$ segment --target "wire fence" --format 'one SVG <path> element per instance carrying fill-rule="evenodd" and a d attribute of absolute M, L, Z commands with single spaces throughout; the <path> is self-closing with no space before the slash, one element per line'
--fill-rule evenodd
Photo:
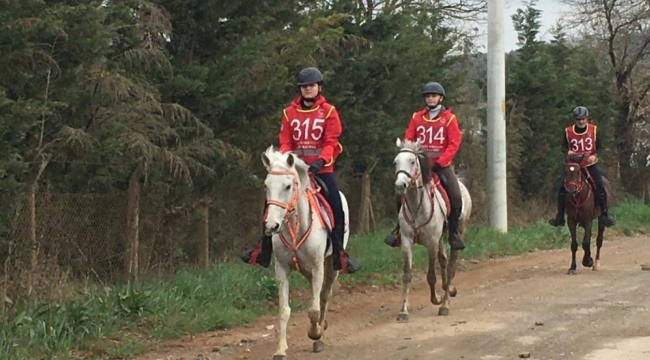
<path fill-rule="evenodd" d="M 0 213 L 0 268 L 2 292 L 11 299 L 26 293 L 40 297 L 50 296 L 59 282 L 77 283 L 88 282 L 103 284 L 131 281 L 150 276 L 168 276 L 187 266 L 208 266 L 212 262 L 221 260 L 252 245 L 260 235 L 260 220 L 264 194 L 249 184 L 230 185 L 232 190 L 188 203 L 174 204 L 161 189 L 143 189 L 135 203 L 128 198 L 134 194 L 125 191 L 103 194 L 84 194 L 41 192 L 14 196 L 2 195 L 0 200 L 4 205 Z"/>

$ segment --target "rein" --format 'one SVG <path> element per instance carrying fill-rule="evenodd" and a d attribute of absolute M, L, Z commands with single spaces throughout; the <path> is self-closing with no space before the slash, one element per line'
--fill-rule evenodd
<path fill-rule="evenodd" d="M 570 196 L 569 199 L 570 204 L 574 207 L 576 211 L 574 214 L 574 220 L 577 221 L 578 215 L 578 210 L 582 208 L 591 195 L 593 191 L 591 186 L 589 183 L 587 178 L 583 177 L 583 170 L 582 166 L 578 163 L 567 163 L 566 166 L 576 166 L 579 170 L 578 181 L 568 181 L 565 177 L 563 187 L 568 191 L 568 186 L 574 186 L 576 191 L 577 196 Z M 587 191 L 586 196 L 579 196 L 584 194 L 585 186 Z"/>

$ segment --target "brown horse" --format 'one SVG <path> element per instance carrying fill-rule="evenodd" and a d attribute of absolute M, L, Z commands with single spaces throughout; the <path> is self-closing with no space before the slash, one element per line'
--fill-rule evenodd
<path fill-rule="evenodd" d="M 566 203 L 566 207 L 567 221 L 571 236 L 571 244 L 572 258 L 571 265 L 568 271 L 568 275 L 576 275 L 576 254 L 578 247 L 578 243 L 576 237 L 576 228 L 579 224 L 584 230 L 584 235 L 582 246 L 584 253 L 582 264 L 585 267 L 592 267 L 593 272 L 598 270 L 600 257 L 600 253 L 603 242 L 603 236 L 605 228 L 600 217 L 601 211 L 595 198 L 595 186 L 584 163 L 584 156 L 568 156 L 564 168 L 564 186 L 567 192 Z M 598 217 L 598 232 L 596 240 L 597 249 L 595 264 L 591 254 L 591 237 L 593 221 Z M 607 195 L 608 203 L 611 203 L 611 186 L 608 180 L 603 175 L 603 182 Z"/>

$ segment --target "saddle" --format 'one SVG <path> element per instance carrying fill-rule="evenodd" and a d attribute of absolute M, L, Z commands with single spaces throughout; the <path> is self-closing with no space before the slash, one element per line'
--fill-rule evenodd
<path fill-rule="evenodd" d="M 311 181 L 308 190 L 308 198 L 311 206 L 321 223 L 326 227 L 329 233 L 333 230 L 335 223 L 332 209 L 322 191 L 327 191 L 325 185 L 315 177 L 311 177 Z M 324 186 L 320 186 L 321 183 Z"/>

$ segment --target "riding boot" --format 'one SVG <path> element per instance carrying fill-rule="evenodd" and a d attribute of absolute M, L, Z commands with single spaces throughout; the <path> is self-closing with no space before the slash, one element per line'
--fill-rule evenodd
<path fill-rule="evenodd" d="M 597 194 L 597 198 L 598 204 L 601 210 L 601 219 L 605 227 L 610 227 L 616 224 L 615 220 L 608 215 L 607 202 L 607 194 L 603 189 L 599 189 Z"/>
<path fill-rule="evenodd" d="M 449 229 L 449 243 L 452 250 L 461 250 L 465 249 L 465 245 L 463 240 L 459 232 L 459 224 L 461 213 L 461 208 L 452 208 L 448 222 Z"/>
<path fill-rule="evenodd" d="M 398 219 L 395 229 L 388 235 L 386 237 L 384 241 L 387 245 L 392 247 L 396 247 L 400 246 L 401 243 L 400 234 L 399 235 L 400 229 L 399 221 Z M 397 197 L 399 198 L 396 198 L 396 204 L 398 217 L 399 217 L 399 213 L 401 210 L 402 205 L 402 201 L 401 197 Z"/>
<path fill-rule="evenodd" d="M 254 266 L 259 265 L 263 267 L 268 268 L 270 264 L 273 250 L 272 245 L 271 236 L 263 235 L 260 240 L 260 243 L 256 244 L 254 248 L 245 252 L 241 254 L 240 258 L 246 263 L 250 264 Z"/>
<path fill-rule="evenodd" d="M 399 221 L 398 221 L 395 228 L 394 229 L 390 234 L 386 236 L 384 241 L 388 246 L 393 247 L 398 247 L 401 245 L 400 236 L 399 231 L 400 233 L 400 228 Z"/>
<path fill-rule="evenodd" d="M 348 255 L 348 254 L 344 249 L 344 228 L 342 224 L 340 225 L 335 225 L 331 235 L 333 255 L 332 253 L 333 263 L 333 268 L 343 274 L 351 274 L 358 271 L 361 267 L 357 261 Z"/>
<path fill-rule="evenodd" d="M 549 224 L 553 226 L 560 227 L 565 225 L 565 206 L 566 192 L 562 189 L 558 194 L 558 200 L 557 207 L 558 211 L 556 215 L 553 219 L 549 220 Z"/>

